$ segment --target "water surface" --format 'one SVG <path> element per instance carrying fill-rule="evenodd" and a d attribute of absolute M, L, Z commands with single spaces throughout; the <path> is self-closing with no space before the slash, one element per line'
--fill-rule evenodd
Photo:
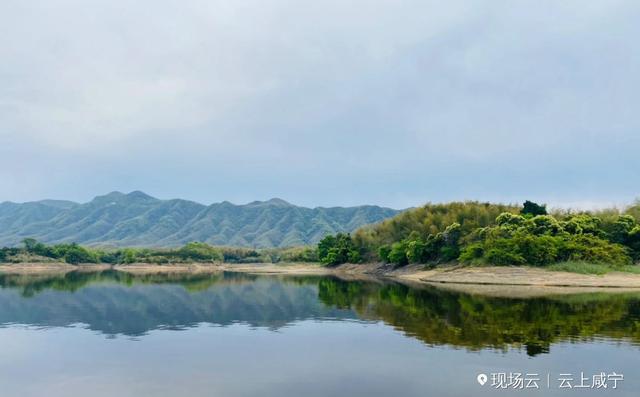
<path fill-rule="evenodd" d="M 98 273 L 71 273 L 55 276 L 0 276 L 0 395 L 5 396 L 263 396 L 378 396 L 563 395 L 636 396 L 640 390 L 640 294 L 587 294 L 529 299 L 496 298 L 447 291 L 429 287 L 414 288 L 390 282 L 346 281 L 331 277 L 254 276 L 232 273 L 197 275 L 157 275 L 135 276 L 109 271 Z M 625 375 L 617 389 L 559 389 L 560 374 L 572 374 L 577 385 L 582 372 L 587 377 L 600 373 Z M 480 386 L 475 377 L 480 373 L 539 375 L 539 389 L 495 389 L 490 383 Z"/>

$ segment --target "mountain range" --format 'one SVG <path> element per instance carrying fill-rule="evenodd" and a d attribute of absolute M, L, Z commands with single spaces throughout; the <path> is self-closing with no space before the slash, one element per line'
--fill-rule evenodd
<path fill-rule="evenodd" d="M 310 208 L 296 206 L 278 198 L 265 201 L 256 201 L 243 205 L 236 205 L 226 201 L 209 205 L 181 199 L 161 200 L 139 191 L 127 193 L 115 192 L 96 197 L 86 204 L 60 200 L 46 200 L 24 203 L 0 202 L 0 246 L 15 246 L 28 237 L 47 243 L 75 242 L 92 246 L 173 247 L 193 241 L 205 242 L 209 244 L 260 248 L 285 247 L 317 243 L 326 234 L 340 232 L 350 232 L 364 225 L 378 222 L 398 214 L 398 210 L 368 205 L 352 207 Z"/>

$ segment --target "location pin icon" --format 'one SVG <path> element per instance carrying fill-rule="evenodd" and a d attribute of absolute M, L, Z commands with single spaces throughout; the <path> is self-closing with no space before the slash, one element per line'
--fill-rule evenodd
<path fill-rule="evenodd" d="M 478 383 L 482 386 L 487 382 L 487 375 L 483 373 L 482 373 L 478 375 L 477 378 Z"/>

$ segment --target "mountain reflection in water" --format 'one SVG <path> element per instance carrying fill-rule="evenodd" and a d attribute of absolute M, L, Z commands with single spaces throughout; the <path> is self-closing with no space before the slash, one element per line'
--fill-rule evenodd
<path fill-rule="evenodd" d="M 465 348 L 470 350 L 524 348 L 530 356 L 548 352 L 554 343 L 602 338 L 628 342 L 636 346 L 640 344 L 640 294 L 585 294 L 525 299 L 487 297 L 426 287 L 415 288 L 396 283 L 368 281 L 347 281 L 332 277 L 304 276 L 258 276 L 237 273 L 133 275 L 113 270 L 93 273 L 77 272 L 51 276 L 0 275 L 0 326 L 19 324 L 40 327 L 63 327 L 82 323 L 88 328 L 110 336 L 123 335 L 140 337 L 155 329 L 184 329 L 204 323 L 223 326 L 239 323 L 276 330 L 301 320 L 383 322 L 429 345 L 442 345 Z"/>

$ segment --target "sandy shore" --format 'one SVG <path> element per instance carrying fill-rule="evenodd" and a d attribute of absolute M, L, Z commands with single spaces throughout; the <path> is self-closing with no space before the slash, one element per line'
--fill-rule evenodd
<path fill-rule="evenodd" d="M 110 265 L 100 264 L 91 264 L 71 265 L 66 263 L 48 262 L 42 263 L 0 263 L 0 274 L 32 274 L 36 275 L 47 274 L 54 274 L 65 273 L 73 271 L 87 271 L 91 272 L 104 270 L 112 268 Z"/>
<path fill-rule="evenodd" d="M 640 288 L 640 274 L 613 272 L 602 275 L 587 275 L 574 273 L 550 271 L 538 268 L 522 267 L 459 267 L 450 269 L 424 270 L 409 271 L 405 273 L 401 269 L 395 277 L 413 281 L 437 284 L 463 284 L 486 285 L 535 286 L 542 287 L 568 287 L 573 288 L 577 287 L 590 288 Z"/>
<path fill-rule="evenodd" d="M 466 267 L 458 266 L 427 270 L 417 264 L 394 270 L 390 265 L 378 264 L 347 264 L 332 268 L 327 268 L 318 264 L 300 263 L 274 264 L 204 264 L 200 263 L 157 265 L 141 263 L 115 266 L 90 264 L 77 266 L 61 263 L 21 263 L 19 264 L 0 264 L 0 273 L 21 274 L 65 273 L 76 270 L 83 271 L 96 271 L 110 269 L 135 274 L 220 272 L 227 271 L 258 274 L 305 275 L 333 275 L 346 279 L 392 279 L 410 284 L 435 285 L 447 289 L 493 295 L 506 294 L 510 296 L 519 295 L 526 296 L 563 293 L 608 291 L 640 291 L 640 274 L 620 273 L 613 272 L 603 275 L 587 275 L 564 272 L 557 272 L 527 267 Z"/>

